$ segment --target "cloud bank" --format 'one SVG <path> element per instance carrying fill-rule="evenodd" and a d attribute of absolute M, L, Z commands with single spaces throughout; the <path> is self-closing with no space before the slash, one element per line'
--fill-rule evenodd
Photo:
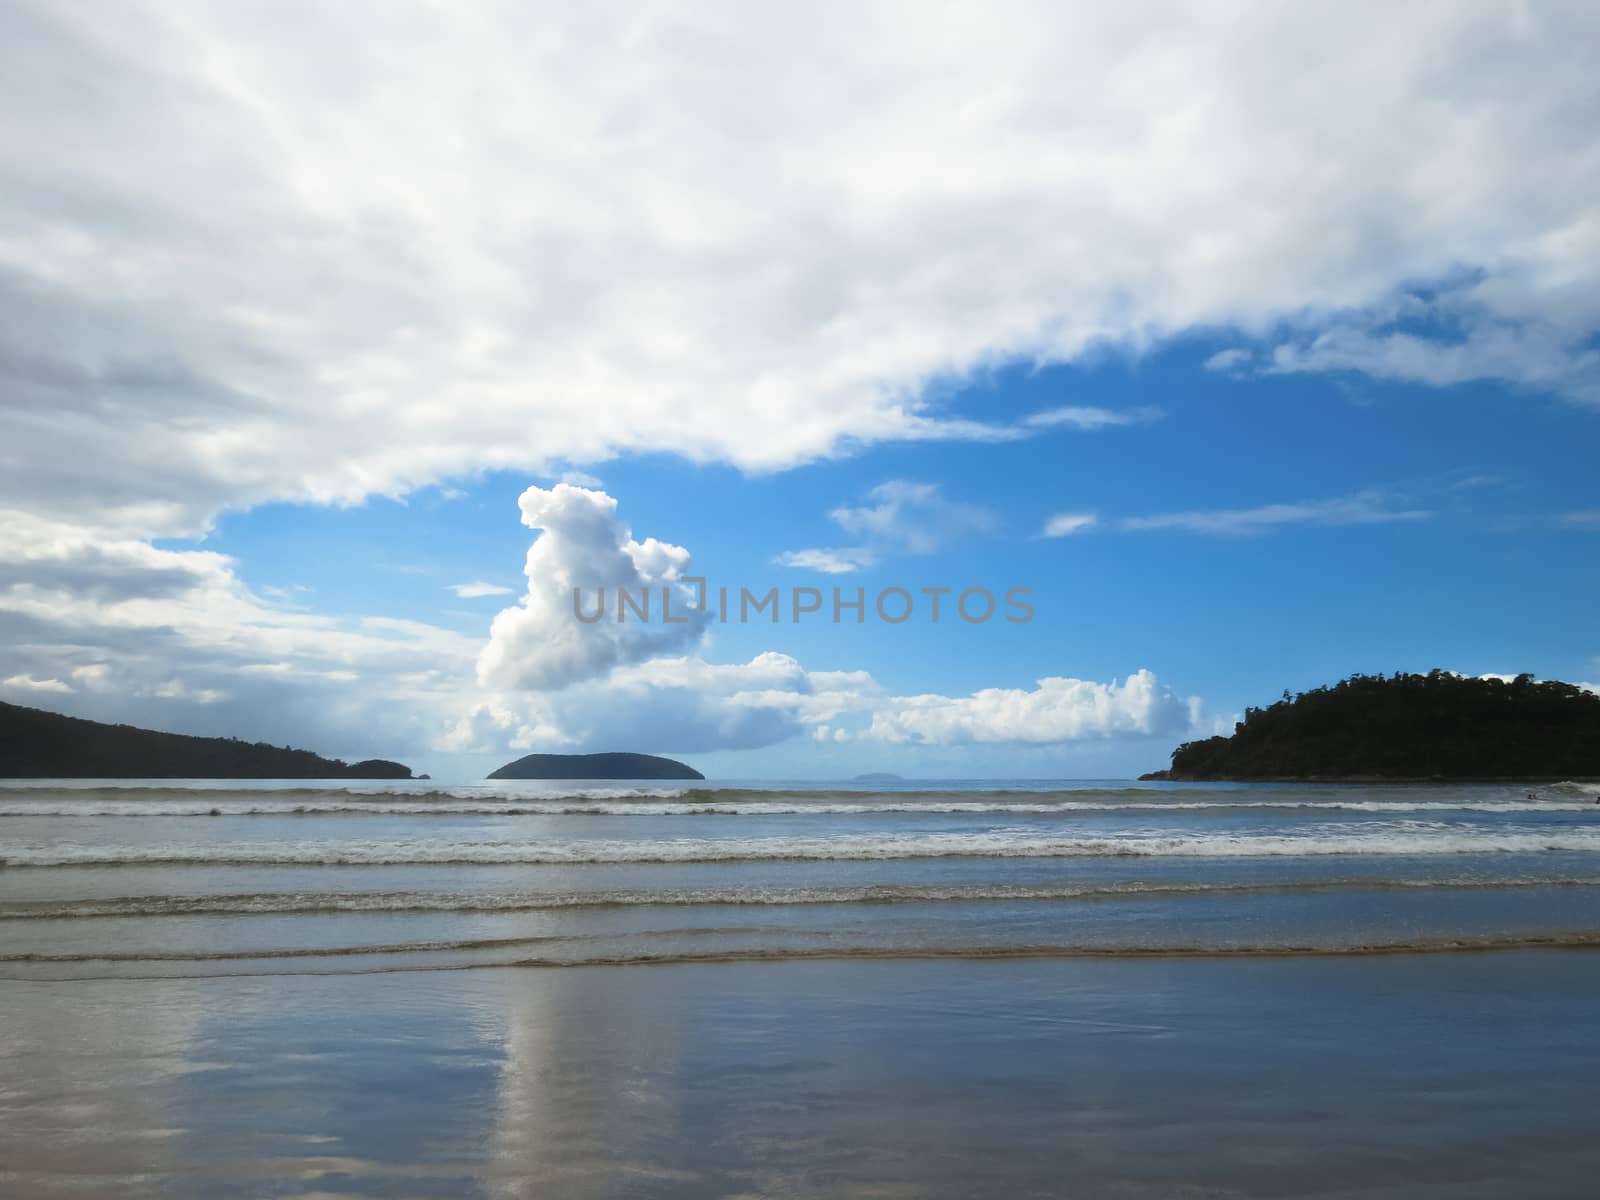
<path fill-rule="evenodd" d="M 420 622 L 376 617 L 316 615 L 269 601 L 243 585 L 232 559 L 212 552 L 159 549 L 135 538 L 92 537 L 76 526 L 11 511 L 0 518 L 0 699 L 99 719 L 215 736 L 243 736 L 304 746 L 342 757 L 413 756 L 437 737 L 445 714 L 467 704 L 477 640 Z"/>
<path fill-rule="evenodd" d="M 278 499 L 345 504 L 484 468 L 564 469 L 640 449 L 767 472 L 884 440 L 1012 436 L 1013 427 L 941 406 L 948 384 L 1007 363 L 1065 363 L 1110 346 L 1136 351 L 1192 331 L 1237 330 L 1267 370 L 1352 370 L 1435 385 L 1490 378 L 1595 404 L 1600 218 L 1593 201 L 1600 14 L 1593 5 L 1162 5 L 1126 19 L 1098 7 L 1018 3 L 1000 20 L 987 5 L 770 8 L 455 9 L 422 3 L 78 6 L 22 0 L 0 14 L 0 274 L 0 504 L 142 535 L 195 532 L 219 511 Z M 1061 425 L 1105 424 L 1090 406 L 1065 406 Z"/>
<path fill-rule="evenodd" d="M 1200 728 L 1204 709 L 1198 697 L 1181 698 L 1147 670 L 1140 670 L 1121 682 L 1105 683 L 1058 677 L 1040 679 L 1033 689 L 988 688 L 964 697 L 925 695 L 894 698 L 873 715 L 869 735 L 882 741 L 926 744 L 1003 743 L 1041 744 L 1120 736 L 1177 735 Z"/>
<path fill-rule="evenodd" d="M 1358 372 L 1435 387 L 1486 379 L 1583 405 L 1599 405 L 1600 211 L 1595 205 L 1598 11 L 1593 5 L 1151 5 L 1133 19 L 1093 6 L 915 6 L 556 9 L 411 3 L 75 5 L 17 0 L 0 14 L 0 692 L 58 698 L 92 712 L 332 745 L 319 732 L 384 729 L 385 751 L 469 708 L 495 734 L 580 740 L 605 734 L 599 703 L 517 713 L 529 690 L 627 688 L 690 712 L 677 736 L 745 744 L 814 722 L 842 688 L 799 667 L 694 665 L 695 629 L 579 632 L 556 623 L 555 585 L 582 567 L 613 582 L 672 584 L 687 564 L 682 548 L 633 538 L 594 488 L 533 489 L 523 518 L 538 529 L 524 601 L 497 617 L 488 645 L 418 623 L 296 613 L 251 593 L 222 555 L 156 549 L 149 538 L 199 533 L 220 513 L 278 500 L 345 505 L 491 469 L 569 473 L 636 451 L 768 472 L 894 440 L 1000 440 L 1158 419 L 1071 402 L 1028 418 L 985 411 L 981 388 L 954 410 L 955 386 L 1007 365 L 1069 363 L 1200 334 L 1239 342 L 1210 361 L 1221 372 Z M 1137 675 L 1119 684 L 1061 681 L 963 696 L 860 699 L 828 726 L 919 740 L 1162 728 L 1181 706 Z M 791 552 L 797 564 L 834 572 L 930 545 L 909 493 L 840 509 L 853 545 Z M 1234 511 L 1158 513 L 1131 527 L 1235 534 L 1279 526 L 1422 519 L 1359 496 Z"/>
<path fill-rule="evenodd" d="M 696 647 L 706 628 L 693 609 L 694 589 L 682 585 L 690 551 L 649 538 L 640 542 L 619 516 L 617 499 L 603 492 L 562 484 L 550 489 L 530 487 L 519 500 L 524 524 L 540 532 L 525 561 L 529 592 L 518 605 L 498 614 L 477 664 L 478 683 L 491 694 L 465 708 L 442 742 L 457 751 L 605 749 L 625 745 L 662 753 L 757 748 L 798 736 L 952 745 L 974 742 L 1057 743 L 1118 736 L 1146 736 L 1187 729 L 1200 719 L 1200 701 L 1179 699 L 1147 670 L 1110 684 L 1056 678 L 1041 680 L 1031 692 L 988 689 L 969 696 L 891 696 L 865 671 L 810 671 L 791 655 L 767 650 L 744 663 L 719 664 L 678 650 Z M 934 531 L 987 519 L 987 513 L 952 504 L 927 485 L 893 483 L 874 489 L 872 506 L 839 510 L 841 523 L 912 550 L 928 548 Z M 590 614 L 597 589 L 659 592 L 664 586 L 681 596 L 683 624 L 667 625 L 658 607 L 648 620 L 615 621 L 615 609 L 591 625 L 574 613 L 572 588 L 580 589 L 580 613 Z"/>

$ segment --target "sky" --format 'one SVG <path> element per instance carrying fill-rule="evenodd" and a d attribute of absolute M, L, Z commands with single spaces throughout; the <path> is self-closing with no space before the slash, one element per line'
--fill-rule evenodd
<path fill-rule="evenodd" d="M 1600 681 L 1600 75 L 1591 69 L 1600 11 L 1585 3 L 759 6 L 16 2 L 0 22 L 0 699 L 103 720 L 401 760 L 440 779 L 471 780 L 521 753 L 629 750 L 677 756 L 718 778 L 837 779 L 868 771 L 964 778 L 1123 777 L 1163 766 L 1176 743 L 1229 730 L 1247 707 L 1358 672 L 1432 669 Z M 654 597 L 650 620 L 617 619 L 618 590 Z M 738 611 L 776 587 L 779 610 Z"/>

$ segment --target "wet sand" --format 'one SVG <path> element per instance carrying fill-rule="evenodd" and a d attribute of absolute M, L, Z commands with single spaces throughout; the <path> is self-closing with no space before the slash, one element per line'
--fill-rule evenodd
<path fill-rule="evenodd" d="M 1562 1197 L 1588 1195 L 1600 1167 L 1592 1104 L 1600 1056 L 1600 953 L 1546 950 L 1464 955 L 1243 959 L 871 960 L 144 980 L 0 981 L 0 1193 L 21 1197 L 692 1197 L 1223 1196 Z"/>

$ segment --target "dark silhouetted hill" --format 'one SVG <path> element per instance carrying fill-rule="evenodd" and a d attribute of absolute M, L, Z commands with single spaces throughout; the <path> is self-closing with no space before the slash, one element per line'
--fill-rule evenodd
<path fill-rule="evenodd" d="M 599 753 L 583 755 L 549 754 L 530 754 L 491 772 L 488 779 L 626 779 L 680 779 L 697 780 L 705 778 L 702 774 L 681 762 L 657 756 L 633 753 Z"/>
<path fill-rule="evenodd" d="M 134 778 L 411 779 L 409 767 L 377 758 L 350 764 L 306 751 L 228 738 L 194 737 L 97 722 L 0 702 L 0 778 Z"/>
<path fill-rule="evenodd" d="M 1465 678 L 1435 669 L 1427 674 L 1355 675 L 1334 685 L 1283 698 L 1267 708 L 1249 708 L 1232 735 L 1185 743 L 1173 751 L 1171 769 L 1144 777 L 1183 780 L 1322 779 L 1417 779 L 1542 780 L 1600 776 L 1600 696 L 1570 684 L 1519 675 L 1512 681 Z"/>

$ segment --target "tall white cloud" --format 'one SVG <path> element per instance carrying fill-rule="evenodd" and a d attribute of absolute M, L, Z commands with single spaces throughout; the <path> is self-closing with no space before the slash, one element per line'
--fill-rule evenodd
<path fill-rule="evenodd" d="M 541 532 L 525 557 L 526 592 L 519 604 L 497 614 L 477 666 L 478 681 L 487 688 L 549 690 L 598 676 L 621 664 L 641 662 L 693 643 L 705 630 L 705 614 L 696 605 L 695 591 L 681 582 L 690 557 L 686 549 L 651 538 L 635 541 L 628 526 L 617 519 L 617 501 L 607 493 L 563 483 L 549 489 L 531 486 L 519 498 L 523 524 Z"/>

